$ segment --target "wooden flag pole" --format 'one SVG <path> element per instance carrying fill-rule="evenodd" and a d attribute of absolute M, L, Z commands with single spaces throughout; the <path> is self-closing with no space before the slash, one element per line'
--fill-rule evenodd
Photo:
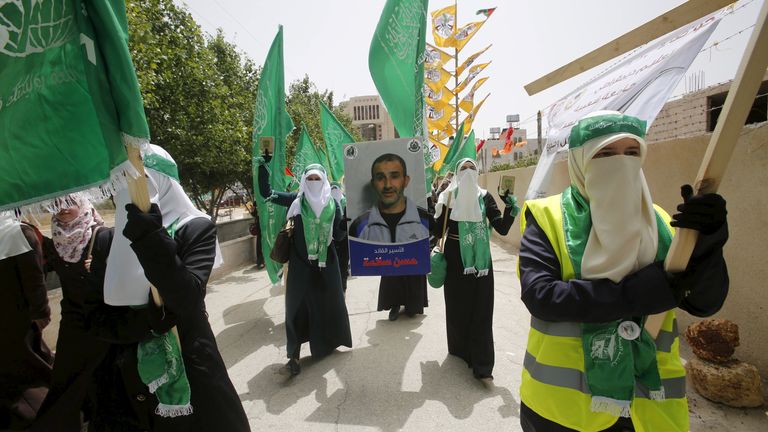
<path fill-rule="evenodd" d="M 717 191 L 731 157 L 768 65 L 768 31 L 766 19 L 768 15 L 768 2 L 764 2 L 735 78 L 731 86 L 694 183 L 697 193 L 713 193 Z M 680 272 L 685 270 L 698 237 L 698 231 L 687 229 L 678 229 L 670 247 L 665 263 L 665 269 L 670 272 Z M 662 313 L 648 317 L 645 326 L 646 330 L 655 338 L 658 334 L 666 314 Z"/>
<path fill-rule="evenodd" d="M 524 86 L 527 93 L 533 95 L 595 67 L 646 43 L 722 8 L 733 2 L 733 0 L 690 0 L 619 37 Z"/>
<path fill-rule="evenodd" d="M 129 161 L 138 172 L 139 175 L 135 178 L 128 177 L 128 188 L 132 203 L 138 207 L 143 212 L 148 212 L 151 206 L 143 162 L 141 158 L 140 149 L 134 146 L 126 146 Z M 162 306 L 163 302 L 162 298 L 157 290 L 154 286 L 150 286 L 152 295 L 154 302 L 157 306 Z"/>

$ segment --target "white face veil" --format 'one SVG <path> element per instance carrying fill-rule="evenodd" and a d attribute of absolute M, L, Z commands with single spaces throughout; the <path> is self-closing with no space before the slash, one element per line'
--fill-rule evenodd
<path fill-rule="evenodd" d="M 596 134 L 581 145 L 570 149 L 568 163 L 571 183 L 589 203 L 592 225 L 582 259 L 581 274 L 584 279 L 594 279 L 607 278 L 617 283 L 627 275 L 654 261 L 657 250 L 658 237 L 655 210 L 642 169 L 646 153 L 646 142 L 639 134 L 615 130 L 605 134 Z M 640 144 L 640 157 L 619 155 L 596 159 L 592 159 L 601 149 L 623 138 L 631 138 Z M 623 114 L 613 111 L 598 111 L 587 116 L 578 123 L 594 118 L 593 124 L 598 121 L 597 117 L 618 121 Z"/>
<path fill-rule="evenodd" d="M 455 175 L 450 181 L 449 186 L 439 195 L 435 210 L 435 218 L 439 217 L 448 201 L 448 197 L 450 193 L 457 192 L 450 204 L 451 211 L 450 219 L 455 221 L 478 222 L 482 221 L 484 216 L 481 211 L 478 198 L 485 195 L 487 191 L 479 187 L 478 181 L 479 175 L 476 162 L 469 158 L 465 158 L 458 161 L 455 166 Z M 475 170 L 469 169 L 461 170 L 461 168 L 466 162 L 470 162 L 475 166 Z"/>
<path fill-rule="evenodd" d="M 122 232 L 127 221 L 125 205 L 131 202 L 127 188 L 117 192 L 114 197 L 116 209 L 115 220 L 115 231 L 108 259 L 104 288 L 105 303 L 116 306 L 143 305 L 147 303 L 150 285 L 138 260 L 130 245 L 130 241 L 123 236 Z M 195 207 L 178 182 L 178 176 L 175 162 L 167 151 L 151 143 L 148 150 L 143 154 L 149 192 L 151 202 L 158 204 L 163 218 L 163 226 L 170 227 L 175 221 L 177 230 L 194 218 L 211 218 Z M 223 264 L 220 247 L 217 239 L 216 246 L 216 256 L 213 269 Z"/>
<path fill-rule="evenodd" d="M 331 187 L 324 168 L 318 164 L 312 164 L 307 166 L 301 178 L 297 197 L 292 203 L 289 209 L 286 217 L 289 218 L 301 214 L 301 199 L 303 198 L 307 200 L 316 216 L 319 216 L 332 197 L 331 192 Z M 313 174 L 320 176 L 320 181 L 310 181 L 306 178 Z"/>
<path fill-rule="evenodd" d="M 0 212 L 0 260 L 23 254 L 33 249 L 32 248 L 21 229 L 21 224 L 9 212 Z"/>

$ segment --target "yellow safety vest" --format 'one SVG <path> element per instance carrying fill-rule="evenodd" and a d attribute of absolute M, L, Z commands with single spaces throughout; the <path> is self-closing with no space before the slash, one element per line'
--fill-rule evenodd
<path fill-rule="evenodd" d="M 586 379 L 580 322 L 549 322 L 532 316 L 521 384 L 521 401 L 542 417 L 566 427 L 581 431 L 598 431 L 608 428 L 617 421 L 617 417 L 604 413 L 597 413 L 590 411 L 591 395 Z M 631 416 L 635 429 L 639 432 L 672 432 L 689 430 L 688 406 L 685 388 L 685 371 L 680 361 L 678 330 L 674 312 L 669 310 L 656 341 L 658 370 L 665 390 L 665 400 L 659 401 L 650 399 L 648 389 L 636 382 L 635 395 L 631 404 Z M 521 213 L 521 232 L 525 230 L 525 214 L 528 209 L 548 238 L 555 251 L 561 267 L 562 280 L 567 281 L 576 275 L 566 246 L 560 194 L 546 198 L 527 201 Z M 663 209 L 653 205 L 674 236 L 674 229 L 669 225 L 670 217 Z"/>

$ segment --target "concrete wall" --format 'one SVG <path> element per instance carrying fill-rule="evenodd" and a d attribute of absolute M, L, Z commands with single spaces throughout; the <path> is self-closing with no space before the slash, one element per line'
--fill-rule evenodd
<path fill-rule="evenodd" d="M 217 228 L 217 235 L 220 242 L 224 242 L 250 235 L 249 228 L 250 224 L 254 222 L 253 218 L 249 217 L 247 218 L 237 219 L 224 222 L 219 222 L 216 224 Z"/>
<path fill-rule="evenodd" d="M 729 295 L 723 308 L 715 317 L 732 320 L 740 326 L 741 343 L 734 356 L 757 365 L 764 377 L 768 375 L 768 305 L 765 285 L 768 280 L 768 231 L 766 227 L 768 219 L 768 124 L 763 123 L 754 127 L 745 127 L 736 147 L 719 191 L 727 201 L 730 237 L 724 251 L 731 281 Z M 671 213 L 680 201 L 679 186 L 694 181 L 711 134 L 687 138 L 657 142 L 650 145 L 644 171 L 654 201 Z M 533 166 L 527 168 L 481 175 L 481 181 L 495 196 L 499 177 L 504 174 L 516 175 L 515 194 L 522 202 L 533 172 Z M 563 161 L 555 165 L 550 192 L 557 193 L 568 185 L 567 164 Z M 508 235 L 501 239 L 514 247 L 519 247 L 520 236 L 518 220 Z M 678 317 L 682 329 L 699 319 L 679 310 Z"/>

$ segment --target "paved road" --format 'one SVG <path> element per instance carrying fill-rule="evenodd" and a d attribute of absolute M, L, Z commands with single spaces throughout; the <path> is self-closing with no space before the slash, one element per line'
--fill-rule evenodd
<path fill-rule="evenodd" d="M 494 387 L 487 388 L 474 378 L 464 362 L 447 354 L 443 292 L 429 288 L 429 305 L 424 316 L 403 317 L 394 322 L 387 321 L 387 311 L 377 312 L 378 277 L 350 278 L 347 298 L 354 349 L 342 348 L 325 359 L 313 361 L 306 346 L 302 353 L 302 373 L 291 380 L 282 367 L 286 361 L 284 318 L 284 288 L 271 285 L 264 271 L 246 267 L 211 283 L 206 301 L 212 326 L 231 377 L 240 396 L 254 431 L 475 431 L 519 431 L 519 384 L 530 316 L 520 300 L 520 288 L 515 269 L 517 256 L 514 250 L 505 250 L 499 243 L 492 243 L 496 283 L 494 325 L 496 360 Z M 727 408 L 700 398 L 689 386 L 692 432 L 768 431 L 768 413 L 763 409 L 744 410 Z M 54 347 L 58 320 L 45 330 L 46 340 Z M 58 318 L 59 289 L 51 292 L 53 317 Z M 690 350 L 682 343 L 683 358 L 689 358 Z"/>
<path fill-rule="evenodd" d="M 347 298 L 354 349 L 342 348 L 325 359 L 313 361 L 306 346 L 302 353 L 302 374 L 292 379 L 288 377 L 283 366 L 286 361 L 283 287 L 272 287 L 263 270 L 246 269 L 230 274 L 211 285 L 207 301 L 211 322 L 226 363 L 254 430 L 285 431 L 418 431 L 519 430 L 519 383 L 530 316 L 520 300 L 520 288 L 516 273 L 516 253 L 495 242 L 492 246 L 496 279 L 494 327 L 496 355 L 494 387 L 487 388 L 474 378 L 464 362 L 447 354 L 443 291 L 429 288 L 429 305 L 424 315 L 411 318 L 404 316 L 394 322 L 387 321 L 387 311 L 377 312 L 378 277 L 350 278 Z M 691 394 L 692 431 L 768 431 L 765 409 L 747 410 L 727 409 Z"/>

